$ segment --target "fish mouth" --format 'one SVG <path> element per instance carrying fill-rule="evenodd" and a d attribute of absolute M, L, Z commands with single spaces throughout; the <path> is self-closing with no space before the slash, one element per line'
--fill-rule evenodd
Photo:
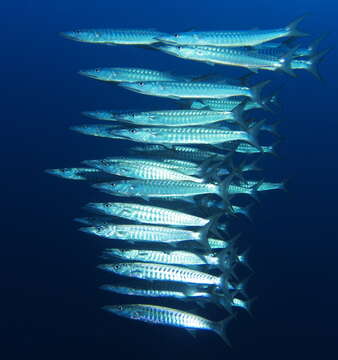
<path fill-rule="evenodd" d="M 60 32 L 59 35 L 64 38 L 79 42 L 86 42 L 74 34 L 70 32 Z"/>
<path fill-rule="evenodd" d="M 97 76 L 84 70 L 80 70 L 79 72 L 78 70 L 78 74 L 82 76 L 89 77 L 87 78 L 100 79 Z"/>

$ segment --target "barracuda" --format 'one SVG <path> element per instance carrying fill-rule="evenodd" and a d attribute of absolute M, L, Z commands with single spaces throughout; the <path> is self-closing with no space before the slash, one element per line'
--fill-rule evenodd
<path fill-rule="evenodd" d="M 300 31 L 295 27 L 304 19 L 304 15 L 292 22 L 284 28 L 268 30 L 259 30 L 225 31 L 193 31 L 177 33 L 173 35 L 158 36 L 157 39 L 161 42 L 177 45 L 200 45 L 224 47 L 254 46 L 266 42 L 285 37 L 294 37 L 305 36 L 308 35 Z"/>
<path fill-rule="evenodd" d="M 170 251 L 144 250 L 132 249 L 133 250 L 125 249 L 114 249 L 106 249 L 104 252 L 104 257 L 116 257 L 125 260 L 132 260 L 140 262 L 144 262 L 188 266 L 198 266 L 207 265 L 213 267 L 217 267 L 222 270 L 232 271 L 231 270 L 235 264 L 236 257 L 228 248 L 219 253 L 215 256 L 211 255 L 200 255 L 187 251 Z"/>
<path fill-rule="evenodd" d="M 122 114 L 117 117 L 119 121 L 140 125 L 149 126 L 184 126 L 205 125 L 221 121 L 234 122 L 241 122 L 242 109 L 238 111 L 229 112 L 225 111 L 220 112 L 205 110 L 172 110 L 154 111 Z"/>
<path fill-rule="evenodd" d="M 124 295 L 161 298 L 172 298 L 187 301 L 194 301 L 202 306 L 206 303 L 211 302 L 222 307 L 230 313 L 232 313 L 231 307 L 237 307 L 245 309 L 250 313 L 250 309 L 251 301 L 241 299 L 231 296 L 228 297 L 223 294 L 207 292 L 193 285 L 185 286 L 182 290 L 172 289 L 167 287 L 163 288 L 159 287 L 155 288 L 147 288 L 147 289 L 131 287 L 119 285 L 105 284 L 99 287 L 102 290 Z"/>
<path fill-rule="evenodd" d="M 201 183 L 205 180 L 188 175 L 187 175 L 175 170 L 161 166 L 134 161 L 129 161 L 111 162 L 108 160 L 87 160 L 83 162 L 87 165 L 98 169 L 110 174 L 138 179 L 163 180 L 189 181 Z"/>
<path fill-rule="evenodd" d="M 120 305 L 104 306 L 103 309 L 116 315 L 149 323 L 159 324 L 195 330 L 196 329 L 213 331 L 218 334 L 224 342 L 230 345 L 225 333 L 227 327 L 232 318 L 230 317 L 217 322 L 211 321 L 202 317 L 179 310 L 160 306 L 140 304 L 129 304 L 127 305 Z"/>
<path fill-rule="evenodd" d="M 282 70 L 288 73 L 292 73 L 290 66 L 291 61 L 297 48 L 289 49 L 286 53 L 280 54 L 275 54 L 263 51 L 255 51 L 239 48 L 233 48 L 205 46 L 166 46 L 160 46 L 159 50 L 169 54 L 180 58 L 203 62 L 211 65 L 216 64 L 243 67 L 256 72 L 260 69 L 269 70 L 271 71 Z"/>
<path fill-rule="evenodd" d="M 133 203 L 110 202 L 108 203 L 88 203 L 85 208 L 91 210 L 107 215 L 115 216 L 142 223 L 162 225 L 185 226 L 193 227 L 198 226 L 204 226 L 209 223 L 210 219 L 206 219 L 188 214 L 179 211 L 153 206 L 144 205 Z"/>
<path fill-rule="evenodd" d="M 164 243 L 169 244 L 173 244 L 184 241 L 196 241 L 208 249 L 209 247 L 207 235 L 211 227 L 207 226 L 198 231 L 194 231 L 171 227 L 147 225 L 124 225 L 109 224 L 103 225 L 81 228 L 80 229 L 81 231 L 101 237 L 109 239 L 124 240 L 128 241 L 132 243 L 137 242 Z"/>
<path fill-rule="evenodd" d="M 254 187 L 258 184 L 257 191 L 261 191 L 280 190 L 285 190 L 285 182 L 274 183 L 272 182 L 266 182 L 247 180 L 249 181 L 244 182 L 240 182 L 239 184 L 242 188 L 246 189 Z"/>
<path fill-rule="evenodd" d="M 172 82 L 165 81 L 159 82 L 153 81 L 129 83 L 119 83 L 118 85 L 132 91 L 147 95 L 163 97 L 175 99 L 190 98 L 227 98 L 237 96 L 243 96 L 248 97 L 261 104 L 261 99 L 260 94 L 264 86 L 270 82 L 269 80 L 258 84 L 250 88 L 245 86 L 239 86 L 221 83 L 211 82 L 184 82 L 176 81 Z"/>
<path fill-rule="evenodd" d="M 137 68 L 127 68 L 111 67 L 109 68 L 99 68 L 84 70 L 79 71 L 79 74 L 88 77 L 103 81 L 112 82 L 126 82 L 149 81 L 176 81 L 180 79 L 180 77 L 171 74 L 167 72 L 163 72 L 149 69 Z"/>
<path fill-rule="evenodd" d="M 229 185 L 230 179 L 227 178 L 218 184 L 208 183 L 198 183 L 187 181 L 152 180 L 124 180 L 111 183 L 106 183 L 94 184 L 93 187 L 109 194 L 117 196 L 140 197 L 146 200 L 150 198 L 161 198 L 165 197 L 168 198 L 193 197 L 197 195 L 210 194 L 215 194 L 220 196 L 228 204 L 228 193 L 227 189 Z"/>
<path fill-rule="evenodd" d="M 118 275 L 141 279 L 145 280 L 156 281 L 156 280 L 163 281 L 183 282 L 184 283 L 200 285 L 208 285 L 216 287 L 225 291 L 237 289 L 229 282 L 227 273 L 220 276 L 211 275 L 207 273 L 183 267 L 171 265 L 137 262 L 128 263 L 124 263 L 106 264 L 98 265 L 99 269 L 114 273 Z"/>
<path fill-rule="evenodd" d="M 241 141 L 249 143 L 259 149 L 259 145 L 256 138 L 259 132 L 260 127 L 264 123 L 264 119 L 246 131 L 236 130 L 230 130 L 229 128 L 205 127 L 155 127 L 115 129 L 111 131 L 111 136 L 119 138 L 124 138 L 131 141 L 144 143 L 177 145 L 184 144 L 201 144 L 212 145 L 235 141 Z"/>
<path fill-rule="evenodd" d="M 163 157 L 164 156 L 168 156 L 173 157 L 177 159 L 188 161 L 204 162 L 211 158 L 218 160 L 225 160 L 229 159 L 232 155 L 231 153 L 227 154 L 224 154 L 206 150 L 199 148 L 188 146 L 179 146 L 177 145 L 172 148 L 168 148 L 160 145 L 144 145 L 142 146 L 135 146 L 131 148 L 132 152 L 149 154 L 153 156 Z M 258 153 L 260 151 L 255 148 L 256 149 Z"/>
<path fill-rule="evenodd" d="M 165 36 L 167 34 L 152 29 L 146 30 L 148 29 L 90 29 L 86 30 L 78 30 L 66 32 L 61 33 L 62 36 L 75 41 L 91 43 L 96 43 L 112 45 L 148 45 L 153 44 L 158 42 L 157 37 Z"/>

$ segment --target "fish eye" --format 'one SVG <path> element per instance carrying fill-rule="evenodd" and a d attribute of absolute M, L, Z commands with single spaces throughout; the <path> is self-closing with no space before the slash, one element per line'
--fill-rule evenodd
<path fill-rule="evenodd" d="M 179 37 L 179 34 L 174 34 L 174 37 L 177 38 Z"/>
<path fill-rule="evenodd" d="M 121 264 L 117 264 L 113 265 L 113 267 L 115 270 L 119 270 L 121 266 L 119 265 Z"/>
<path fill-rule="evenodd" d="M 137 129 L 136 128 L 133 128 L 129 129 L 129 132 L 133 133 L 133 134 L 137 132 Z"/>
<path fill-rule="evenodd" d="M 74 31 L 76 34 L 80 34 L 80 30 L 76 30 Z"/>
<path fill-rule="evenodd" d="M 110 203 L 106 203 L 105 202 L 104 207 L 110 207 L 112 205 Z"/>
<path fill-rule="evenodd" d="M 118 308 L 118 310 L 122 311 L 123 310 L 123 306 L 121 305 L 119 305 Z"/>
<path fill-rule="evenodd" d="M 181 46 L 176 47 L 179 49 L 177 50 L 182 50 L 183 47 Z"/>
<path fill-rule="evenodd" d="M 95 72 L 99 73 L 97 72 L 100 72 L 100 70 L 101 69 L 97 68 L 96 67 Z"/>
<path fill-rule="evenodd" d="M 144 86 L 144 82 L 139 82 L 140 87 L 141 86 Z"/>

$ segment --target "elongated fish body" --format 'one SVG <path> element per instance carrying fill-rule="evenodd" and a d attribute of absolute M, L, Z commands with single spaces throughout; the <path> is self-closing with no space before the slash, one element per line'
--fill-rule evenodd
<path fill-rule="evenodd" d="M 248 132 L 232 130 L 225 128 L 197 127 L 164 127 L 142 128 L 137 128 L 117 129 L 112 131 L 112 135 L 119 138 L 124 138 L 132 141 L 144 143 L 159 144 L 216 144 L 234 141 L 242 141 L 257 145 L 256 140 Z"/>
<path fill-rule="evenodd" d="M 200 256 L 188 251 L 166 251 L 144 250 L 140 250 L 134 249 L 130 250 L 120 249 L 106 249 L 103 255 L 116 257 L 125 260 L 132 260 L 140 262 L 146 262 L 166 264 L 187 266 L 192 265 L 218 265 L 218 258 L 210 255 Z"/>
<path fill-rule="evenodd" d="M 124 295 L 140 296 L 145 297 L 158 297 L 160 298 L 165 297 L 180 299 L 184 299 L 187 297 L 183 291 L 179 291 L 162 289 L 161 290 L 157 289 L 145 289 L 125 286 L 106 284 L 101 286 L 100 285 L 100 289 Z"/>
<path fill-rule="evenodd" d="M 187 98 L 227 98 L 235 96 L 243 96 L 251 98 L 255 96 L 250 88 L 243 86 L 238 86 L 220 83 L 197 82 L 163 81 L 160 82 L 156 81 L 150 81 L 148 82 L 126 83 L 119 83 L 119 85 L 125 88 L 142 94 L 176 99 Z"/>
<path fill-rule="evenodd" d="M 153 206 L 144 205 L 133 203 L 109 202 L 111 203 L 90 203 L 85 207 L 88 209 L 92 209 L 102 214 L 115 216 L 134 221 L 142 223 L 162 225 L 185 226 L 189 227 L 200 226 L 205 226 L 210 220 L 188 214 L 179 211 Z"/>
<path fill-rule="evenodd" d="M 111 44 L 122 45 L 148 45 L 153 44 L 157 42 L 156 38 L 161 36 L 165 36 L 166 34 L 155 30 L 149 29 L 150 30 L 144 29 L 90 29 L 86 30 L 78 30 L 66 32 L 62 33 L 61 35 L 72 40 L 89 43 Z"/>
<path fill-rule="evenodd" d="M 129 161 L 113 162 L 105 161 L 105 162 L 93 160 L 86 161 L 87 165 L 94 167 L 103 171 L 110 174 L 138 179 L 163 180 L 189 181 L 198 182 L 203 182 L 203 179 L 198 178 L 184 174 L 180 172 L 170 169 L 149 164 L 145 164 L 134 162 Z"/>
<path fill-rule="evenodd" d="M 118 117 L 119 121 L 140 125 L 149 126 L 185 126 L 204 125 L 222 121 L 235 121 L 235 115 L 231 112 L 220 112 L 204 110 L 164 110 L 162 111 L 155 111 L 123 114 Z"/>
<path fill-rule="evenodd" d="M 123 276 L 131 277 L 146 280 L 170 281 L 201 285 L 207 285 L 220 287 L 223 286 L 229 286 L 231 291 L 234 289 L 223 276 L 216 276 L 206 273 L 185 267 L 170 265 L 152 263 L 134 262 L 130 263 L 102 264 L 97 268 Z"/>
<path fill-rule="evenodd" d="M 239 48 L 218 47 L 206 46 L 160 46 L 160 50 L 170 54 L 184 59 L 188 59 L 207 63 L 243 67 L 256 70 L 261 69 L 275 71 L 283 66 L 283 56 L 277 52 L 274 54 L 270 51 L 250 51 Z"/>
<path fill-rule="evenodd" d="M 162 226 L 142 225 L 123 225 L 107 224 L 107 225 L 82 228 L 79 230 L 92 234 L 109 239 L 126 240 L 132 242 L 140 241 L 145 242 L 177 243 L 176 242 L 195 240 L 202 243 L 202 233 L 183 229 Z"/>
<path fill-rule="evenodd" d="M 110 68 L 98 68 L 86 70 L 81 70 L 79 73 L 82 75 L 99 80 L 103 81 L 112 82 L 126 82 L 149 81 L 176 81 L 180 78 L 168 73 L 149 69 L 137 68 L 126 68 L 112 67 Z"/>
<path fill-rule="evenodd" d="M 240 143 L 238 144 L 229 144 L 229 147 L 226 146 L 225 149 L 230 151 L 232 150 L 239 153 L 250 154 L 259 154 L 263 152 L 264 153 L 269 153 L 273 154 L 274 152 L 274 147 L 273 145 L 269 146 L 262 145 L 261 147 L 262 151 L 260 151 L 256 148 L 250 144 L 246 143 Z"/>
<path fill-rule="evenodd" d="M 307 35 L 300 32 L 295 27 L 303 20 L 304 16 L 297 19 L 284 28 L 265 30 L 261 30 L 257 29 L 253 30 L 244 30 L 240 31 L 236 30 L 232 31 L 193 31 L 177 33 L 173 35 L 166 35 L 158 38 L 159 41 L 170 44 L 179 45 L 201 45 L 206 46 L 229 47 L 255 46 L 270 41 L 285 37 L 300 36 Z"/>
<path fill-rule="evenodd" d="M 116 315 L 135 320 L 144 321 L 142 322 L 171 326 L 188 329 L 199 329 L 212 331 L 216 333 L 229 345 L 229 342 L 225 334 L 225 331 L 229 322 L 232 318 L 230 317 L 224 320 L 217 322 L 213 322 L 202 317 L 179 310 L 160 306 L 140 304 L 129 304 L 127 305 L 115 305 L 102 307 L 103 309 Z"/>
<path fill-rule="evenodd" d="M 193 101 L 191 104 L 191 109 L 200 109 L 207 108 L 214 111 L 228 111 L 230 112 L 236 108 L 240 104 L 243 102 L 243 98 L 239 98 L 233 97 L 234 98 L 222 99 L 202 99 L 198 101 Z M 249 100 L 245 103 L 244 108 L 244 112 L 249 110 L 262 108 L 261 104 Z"/>
<path fill-rule="evenodd" d="M 178 159 L 188 161 L 202 162 L 212 158 L 216 160 L 222 160 L 227 158 L 227 155 L 215 152 L 200 149 L 195 147 L 185 146 L 176 146 L 175 145 L 173 149 L 169 149 L 160 145 L 145 145 L 141 146 L 135 146 L 131 148 L 132 152 L 149 154 L 153 156 L 157 156 L 161 157 L 168 156 Z"/>
<path fill-rule="evenodd" d="M 285 186 L 284 182 L 275 183 L 271 182 L 261 182 L 257 188 L 257 191 L 261 191 L 280 190 L 285 190 Z M 258 181 L 250 181 L 250 180 L 246 182 L 240 182 L 240 186 L 244 188 L 251 188 L 255 186 L 260 182 Z"/>
<path fill-rule="evenodd" d="M 112 195 L 118 196 L 137 197 L 141 197 L 146 199 L 151 198 L 171 197 L 175 198 L 180 197 L 190 197 L 205 194 L 218 194 L 220 190 L 217 184 L 198 183 L 187 181 L 154 180 L 123 180 L 110 183 L 106 183 L 94 184 L 93 187 Z"/>

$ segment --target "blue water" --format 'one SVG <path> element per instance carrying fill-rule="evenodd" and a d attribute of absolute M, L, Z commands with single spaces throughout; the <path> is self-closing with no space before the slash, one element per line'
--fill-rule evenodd
<path fill-rule="evenodd" d="M 45 168 L 75 166 L 82 160 L 117 154 L 127 143 L 87 137 L 68 131 L 69 126 L 86 122 L 80 111 L 104 108 L 133 108 L 169 105 L 168 101 L 150 98 L 76 75 L 78 70 L 100 66 L 128 66 L 151 67 L 183 73 L 204 73 L 218 69 L 178 59 L 164 54 L 128 47 L 109 47 L 71 42 L 58 36 L 59 32 L 79 28 L 102 27 L 149 27 L 171 32 L 188 28 L 207 29 L 274 27 L 283 25 L 306 12 L 311 13 L 300 27 L 311 34 L 331 33 L 324 46 L 335 44 L 337 37 L 337 10 L 332 1 L 224 1 L 107 1 L 27 1 L 2 2 L 1 19 L 1 142 L 2 147 L 1 168 L 2 247 L 0 252 L 1 282 L 1 359 L 131 359 L 297 359 L 337 358 L 337 249 L 337 202 L 338 198 L 337 135 L 338 131 L 337 90 L 337 52 L 333 49 L 319 68 L 325 80 L 321 83 L 309 74 L 301 73 L 297 79 L 279 75 L 270 76 L 279 84 L 284 84 L 281 92 L 282 112 L 274 116 L 281 119 L 280 132 L 285 139 L 279 148 L 280 159 L 273 158 L 264 162 L 266 179 L 289 179 L 287 193 L 270 193 L 261 197 L 261 204 L 254 209 L 254 226 L 243 222 L 243 236 L 252 247 L 251 264 L 255 272 L 250 284 L 250 294 L 259 296 L 253 310 L 254 318 L 242 312 L 228 330 L 233 347 L 230 351 L 214 334 L 200 333 L 197 341 L 183 330 L 152 326 L 110 316 L 100 310 L 100 306 L 123 299 L 99 292 L 96 287 L 102 280 L 102 274 L 96 271 L 100 250 L 109 243 L 79 233 L 71 218 L 80 215 L 80 207 L 89 201 L 107 198 L 90 189 L 86 184 L 63 181 L 42 173 Z"/>

